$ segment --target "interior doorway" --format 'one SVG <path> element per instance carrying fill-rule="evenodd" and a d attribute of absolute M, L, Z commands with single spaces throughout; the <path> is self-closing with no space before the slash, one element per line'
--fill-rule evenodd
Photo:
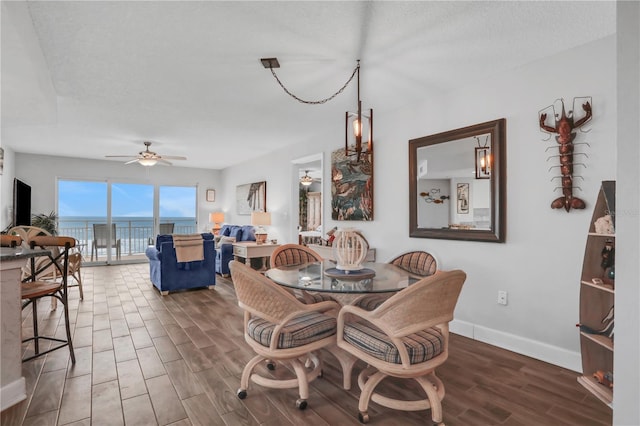
<path fill-rule="evenodd" d="M 292 214 L 291 218 L 292 229 L 291 240 L 297 243 L 319 243 L 323 235 L 324 214 L 323 189 L 323 153 L 313 155 L 293 160 L 292 175 L 292 200 L 299 200 L 292 202 Z"/>

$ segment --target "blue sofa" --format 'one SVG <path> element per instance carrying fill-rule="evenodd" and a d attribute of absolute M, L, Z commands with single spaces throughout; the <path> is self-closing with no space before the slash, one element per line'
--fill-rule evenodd
<path fill-rule="evenodd" d="M 223 225 L 220 230 L 219 235 L 222 236 L 232 237 L 236 239 L 236 242 L 249 241 L 256 241 L 254 227 L 250 225 L 243 226 L 233 225 Z M 222 276 L 227 277 L 230 275 L 229 262 L 234 259 L 233 252 L 233 247 L 231 243 L 220 244 L 216 253 L 216 272 Z"/>
<path fill-rule="evenodd" d="M 156 239 L 156 245 L 147 247 L 146 253 L 150 264 L 150 278 L 154 286 L 164 295 L 171 291 L 204 287 L 214 288 L 215 282 L 215 261 L 216 253 L 213 233 L 203 233 L 204 255 L 204 260 L 200 261 L 178 263 L 174 246 L 172 235 L 158 235 Z"/>

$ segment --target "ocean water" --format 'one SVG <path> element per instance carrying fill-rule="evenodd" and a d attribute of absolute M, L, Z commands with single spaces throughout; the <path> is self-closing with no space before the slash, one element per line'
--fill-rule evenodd
<path fill-rule="evenodd" d="M 121 240 L 121 255 L 144 253 L 150 242 L 154 240 L 155 234 L 153 228 L 154 221 L 152 217 L 112 217 L 112 223 L 116 225 L 116 238 Z M 58 220 L 58 231 L 59 235 L 71 236 L 79 240 L 82 245 L 82 250 L 90 253 L 91 246 L 93 239 L 93 224 L 106 224 L 106 217 L 68 216 L 61 216 Z M 174 223 L 174 233 L 187 234 L 196 232 L 196 218 L 174 217 L 165 217 L 160 220 L 161 223 Z"/>

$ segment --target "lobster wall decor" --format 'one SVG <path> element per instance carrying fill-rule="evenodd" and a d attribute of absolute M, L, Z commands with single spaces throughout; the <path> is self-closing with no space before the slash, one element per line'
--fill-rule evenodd
<path fill-rule="evenodd" d="M 574 153 L 574 145 L 590 145 L 586 142 L 574 143 L 577 134 L 573 130 L 579 128 L 592 119 L 592 97 L 575 97 L 573 101 L 574 110 L 565 111 L 564 99 L 559 99 L 563 108 L 560 115 L 556 113 L 555 105 L 553 104 L 539 111 L 539 125 L 541 130 L 549 134 L 548 141 L 552 134 L 556 134 L 557 145 L 560 154 L 549 156 L 547 161 L 558 156 L 560 165 L 550 167 L 549 171 L 558 167 L 560 171 L 560 176 L 555 176 L 550 180 L 561 179 L 561 185 L 553 190 L 561 189 L 563 195 L 552 201 L 551 208 L 556 209 L 563 208 L 568 212 L 572 209 L 584 209 L 586 205 L 583 200 L 573 195 L 573 189 L 582 189 L 574 185 L 574 178 L 584 179 L 583 176 L 574 176 L 574 166 L 587 167 L 584 163 L 574 162 L 574 156 L 582 155 L 588 158 L 586 153 Z M 576 101 L 581 103 L 580 119 L 575 120 L 579 113 L 575 111 Z M 550 114 L 555 118 L 554 122 L 551 126 L 545 122 Z M 556 145 L 548 147 L 545 151 L 554 148 Z"/>

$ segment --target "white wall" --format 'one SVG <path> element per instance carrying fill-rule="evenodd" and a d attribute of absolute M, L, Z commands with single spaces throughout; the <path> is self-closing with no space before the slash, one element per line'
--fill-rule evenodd
<path fill-rule="evenodd" d="M 325 230 L 333 226 L 358 226 L 376 250 L 378 260 L 385 261 L 402 252 L 417 249 L 427 250 L 435 255 L 442 269 L 461 268 L 467 272 L 468 278 L 457 308 L 455 330 L 460 333 L 563 366 L 580 371 L 579 337 L 575 327 L 578 317 L 579 281 L 586 236 L 593 206 L 601 180 L 615 179 L 616 155 L 616 44 L 612 36 L 464 87 L 438 98 L 426 96 L 425 103 L 393 111 L 385 110 L 383 99 L 371 105 L 376 110 L 374 194 L 375 221 L 371 222 L 335 222 L 330 219 L 330 181 L 330 152 L 342 146 L 342 124 L 339 114 L 314 141 L 301 141 L 300 145 L 224 171 L 225 193 L 232 193 L 236 185 L 267 179 L 267 207 L 275 216 L 270 232 L 292 242 L 289 230 L 290 159 L 321 151 L 325 154 Z M 507 119 L 507 239 L 504 244 L 408 238 L 408 140 L 503 117 Z M 589 207 L 582 211 L 551 210 L 549 203 L 558 196 L 549 167 L 555 163 L 546 161 L 548 145 L 538 127 L 538 111 L 563 96 L 570 103 L 575 96 L 592 96 L 594 116 L 588 127 L 592 131 L 578 134 L 576 142 L 590 142 L 591 148 L 576 148 L 588 154 L 586 170 L 576 170 L 585 177 L 575 195 L 585 199 Z M 496 303 L 498 289 L 509 291 L 509 305 L 501 306 Z M 232 209 L 232 200 L 225 200 L 225 208 Z"/>
<path fill-rule="evenodd" d="M 618 128 L 617 149 L 620 154 L 617 161 L 616 238 L 615 348 L 614 357 L 614 375 L 615 379 L 613 424 L 618 425 L 640 425 L 640 308 L 640 287 L 639 283 L 640 269 L 640 169 L 640 87 L 640 2 L 618 1 L 617 6 L 617 34 Z"/>
<path fill-rule="evenodd" d="M 13 217 L 12 209 L 13 207 L 13 183 L 15 175 L 15 152 L 9 147 L 3 145 L 4 151 L 3 173 L 0 177 L 0 230 L 3 230 L 11 224 Z"/>
<path fill-rule="evenodd" d="M 215 170 L 157 166 L 146 168 L 136 164 L 126 165 L 115 161 L 89 160 L 65 157 L 58 157 L 15 153 L 15 177 L 32 186 L 32 214 L 47 213 L 56 209 L 56 179 L 61 178 L 95 180 L 104 180 L 108 178 L 115 182 L 138 183 L 164 185 L 182 185 L 186 186 L 197 185 L 198 210 L 197 229 L 201 231 L 210 230 L 212 225 L 208 221 L 208 214 L 221 208 L 221 201 L 225 196 L 220 183 L 220 172 Z M 206 201 L 206 189 L 216 189 L 216 202 L 210 202 Z M 3 195 L 5 189 L 3 180 Z"/>

